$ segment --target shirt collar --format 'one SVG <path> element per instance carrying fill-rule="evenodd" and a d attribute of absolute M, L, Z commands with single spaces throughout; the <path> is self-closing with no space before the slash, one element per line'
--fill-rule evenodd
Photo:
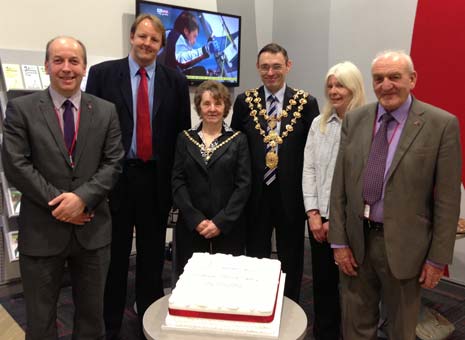
<path fill-rule="evenodd" d="M 398 108 L 390 113 L 393 117 L 398 123 L 403 123 L 407 118 L 412 102 L 412 97 L 413 96 L 409 95 L 406 101 Z M 387 111 L 382 105 L 378 103 L 377 116 L 377 117 L 378 123 L 382 117 Z"/>
<path fill-rule="evenodd" d="M 284 100 L 284 96 L 286 87 L 286 84 L 284 84 L 282 88 L 275 93 L 271 93 L 264 85 L 265 101 L 267 101 L 269 96 L 272 95 L 274 95 L 278 100 L 278 102 L 282 104 Z"/>
<path fill-rule="evenodd" d="M 138 74 L 139 69 L 141 68 L 129 53 L 128 59 L 130 74 L 131 78 L 136 77 Z M 156 65 L 156 61 L 153 62 L 153 63 L 145 67 L 144 67 L 146 71 L 148 79 L 152 78 L 155 72 Z"/>
<path fill-rule="evenodd" d="M 330 116 L 328 117 L 327 122 L 328 123 L 334 120 L 339 121 L 337 122 L 341 122 L 343 120 L 338 116 L 337 112 L 333 109 L 331 112 Z"/>
<path fill-rule="evenodd" d="M 66 97 L 62 95 L 52 88 L 52 86 L 49 86 L 49 92 L 52 99 L 53 104 L 56 109 L 61 109 L 63 105 L 63 104 L 66 100 L 70 100 L 73 104 L 74 107 L 78 110 L 79 110 L 81 101 L 81 90 L 79 90 L 69 97 Z"/>
<path fill-rule="evenodd" d="M 233 130 L 223 119 L 222 128 L 222 134 L 226 132 L 233 132 Z M 197 124 L 197 125 L 190 129 L 190 131 L 196 131 L 197 133 L 201 131 L 202 127 L 202 122 L 201 122 Z"/>

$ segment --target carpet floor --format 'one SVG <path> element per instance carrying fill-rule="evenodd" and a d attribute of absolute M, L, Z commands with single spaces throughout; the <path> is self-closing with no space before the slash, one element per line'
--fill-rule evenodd
<path fill-rule="evenodd" d="M 447 283 L 441 283 L 438 287 L 433 290 L 424 290 L 422 297 L 423 305 L 432 308 L 440 313 L 453 323 L 456 329 L 454 333 L 447 339 L 452 340 L 465 340 L 465 288 L 455 285 Z M 57 323 L 60 340 L 71 340 L 72 323 L 74 310 L 72 300 L 72 296 L 70 287 L 65 285 L 61 292 L 58 303 L 58 316 Z M 304 274 L 302 282 L 301 297 L 301 306 L 307 314 L 308 320 L 308 327 L 306 339 L 312 340 L 312 330 L 313 308 L 311 267 L 309 243 L 306 239 L 305 248 L 305 255 Z M 137 316 L 133 309 L 134 301 L 134 264 L 132 263 L 130 272 L 128 274 L 128 290 L 127 305 L 124 318 L 122 330 L 122 339 L 127 340 L 137 340 L 137 334 L 139 334 L 139 326 Z M 7 297 L 0 299 L 0 303 L 21 328 L 25 329 L 26 319 L 23 294 L 16 295 Z M 171 262 L 166 260 L 164 274 L 163 276 L 166 288 L 170 286 L 171 278 Z M 0 340 L 2 337 L 0 331 Z M 130 263 L 134 262 L 133 258 Z"/>

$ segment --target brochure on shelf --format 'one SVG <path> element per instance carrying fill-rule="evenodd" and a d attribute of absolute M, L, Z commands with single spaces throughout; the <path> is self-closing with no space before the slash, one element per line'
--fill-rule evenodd
<path fill-rule="evenodd" d="M 17 190 L 17 189 L 13 187 L 9 187 L 8 182 L 3 172 L 0 172 L 0 176 L 2 183 L 2 187 L 3 191 L 6 210 L 9 218 L 19 215 L 21 200 L 21 192 Z"/>
<path fill-rule="evenodd" d="M 38 66 L 38 67 L 42 88 L 45 89 L 50 85 L 50 80 L 49 76 L 46 72 L 45 70 L 45 66 L 41 65 Z"/>
<path fill-rule="evenodd" d="M 9 258 L 10 262 L 16 261 L 19 260 L 18 239 L 18 231 L 16 230 L 17 231 L 12 231 L 8 232 L 6 240 L 6 244 L 8 251 Z"/>
<path fill-rule="evenodd" d="M 21 73 L 21 66 L 18 64 L 2 64 L 3 71 L 6 85 L 8 90 L 13 89 L 24 89 L 24 85 Z"/>
<path fill-rule="evenodd" d="M 22 64 L 21 67 L 23 77 L 24 81 L 25 89 L 32 90 L 38 90 L 42 89 L 42 86 L 38 68 L 36 65 L 26 65 Z"/>

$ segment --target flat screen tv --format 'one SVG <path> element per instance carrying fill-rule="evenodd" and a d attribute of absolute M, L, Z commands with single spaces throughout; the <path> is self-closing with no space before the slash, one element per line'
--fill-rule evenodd
<path fill-rule="evenodd" d="M 241 16 L 234 15 L 147 1 L 136 0 L 136 15 L 144 13 L 155 15 L 160 18 L 166 28 L 166 45 L 159 53 L 156 61 L 168 66 L 177 69 L 186 75 L 190 85 L 196 85 L 208 79 L 220 81 L 225 85 L 231 87 L 239 86 Z"/>

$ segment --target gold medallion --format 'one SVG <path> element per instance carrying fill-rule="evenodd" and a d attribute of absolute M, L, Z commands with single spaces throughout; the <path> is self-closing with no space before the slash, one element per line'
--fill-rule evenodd
<path fill-rule="evenodd" d="M 302 90 L 294 89 L 294 93 L 287 104 L 283 103 L 283 110 L 276 116 L 269 116 L 266 109 L 262 104 L 258 89 L 252 89 L 245 92 L 246 97 L 245 102 L 248 106 L 250 110 L 250 116 L 255 124 L 255 128 L 263 138 L 263 142 L 267 145 L 267 148 L 273 150 L 266 153 L 266 166 L 271 169 L 275 169 L 278 165 L 279 158 L 275 148 L 279 145 L 283 144 L 284 140 L 294 131 L 298 120 L 302 118 L 302 112 L 307 101 L 308 93 Z M 285 124 L 282 132 L 276 131 L 276 128 L 280 122 Z M 259 120 L 260 117 L 264 120 L 267 127 L 267 132 L 262 126 L 262 124 Z M 292 115 L 289 122 L 284 123 L 283 119 L 285 119 L 290 115 Z"/>
<path fill-rule="evenodd" d="M 266 155 L 266 166 L 271 169 L 273 169 L 277 167 L 279 159 L 277 153 L 273 151 L 269 151 Z"/>
<path fill-rule="evenodd" d="M 268 123 L 268 127 L 272 130 L 274 130 L 277 124 L 277 123 L 276 119 L 273 119 L 273 118 L 269 120 Z"/>

